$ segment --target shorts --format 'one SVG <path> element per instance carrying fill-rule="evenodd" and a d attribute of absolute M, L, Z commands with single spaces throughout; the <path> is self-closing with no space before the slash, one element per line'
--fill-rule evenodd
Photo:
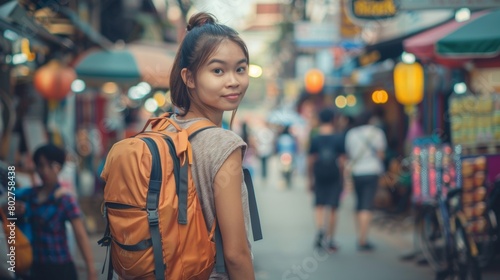
<path fill-rule="evenodd" d="M 336 182 L 331 184 L 325 185 L 314 185 L 315 199 L 315 206 L 329 206 L 335 209 L 338 208 L 341 194 L 343 189 L 341 182 Z"/>
<path fill-rule="evenodd" d="M 373 210 L 374 206 L 374 201 L 378 186 L 379 175 L 367 175 L 357 176 L 353 175 L 353 181 L 356 194 L 357 198 L 356 211 L 365 210 Z"/>

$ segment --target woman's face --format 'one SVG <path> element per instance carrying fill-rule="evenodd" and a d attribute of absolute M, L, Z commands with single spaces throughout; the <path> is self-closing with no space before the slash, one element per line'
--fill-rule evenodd
<path fill-rule="evenodd" d="M 201 66 L 193 82 L 189 80 L 187 84 L 192 93 L 192 105 L 201 109 L 219 112 L 230 111 L 237 109 L 249 85 L 248 66 L 248 62 L 244 53 L 240 46 L 229 40 L 223 40 L 220 45 L 208 59 L 205 64 Z"/>

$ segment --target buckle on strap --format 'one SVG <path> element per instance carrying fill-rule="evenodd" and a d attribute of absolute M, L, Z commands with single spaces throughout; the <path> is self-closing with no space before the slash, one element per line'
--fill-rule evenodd
<path fill-rule="evenodd" d="M 100 245 L 102 247 L 106 246 L 106 247 L 110 245 L 112 240 L 110 236 L 104 236 L 104 237 L 97 241 L 98 245 Z"/>
<path fill-rule="evenodd" d="M 158 213 L 157 209 L 153 210 L 151 210 L 147 209 L 146 212 L 147 210 L 149 224 L 155 226 L 159 224 L 159 220 Z"/>

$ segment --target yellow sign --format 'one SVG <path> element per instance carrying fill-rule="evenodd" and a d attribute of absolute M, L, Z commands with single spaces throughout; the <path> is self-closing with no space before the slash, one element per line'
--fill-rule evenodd
<path fill-rule="evenodd" d="M 353 15 L 357 18 L 364 19 L 378 19 L 392 17 L 396 15 L 398 11 L 397 7 L 394 0 L 352 0 L 352 11 Z"/>

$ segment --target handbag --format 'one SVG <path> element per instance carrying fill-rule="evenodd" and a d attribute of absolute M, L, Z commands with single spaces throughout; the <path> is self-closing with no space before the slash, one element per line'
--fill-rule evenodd
<path fill-rule="evenodd" d="M 8 226 L 12 222 L 7 219 L 2 209 L 0 209 L 0 215 L 2 220 L 3 232 L 6 238 L 7 243 L 5 243 L 7 247 L 8 254 L 2 254 L 8 257 L 8 262 L 9 267 L 14 267 L 15 273 L 21 275 L 26 273 L 30 270 L 33 260 L 33 254 L 32 247 L 29 240 L 24 233 L 20 230 L 18 226 L 14 224 L 14 226 Z M 15 249 L 15 255 L 11 256 L 10 257 L 11 249 Z M 15 243 L 9 244 L 9 240 L 15 240 Z M 14 235 L 14 239 L 9 239 L 7 238 Z M 15 223 L 17 221 L 11 221 Z"/>

